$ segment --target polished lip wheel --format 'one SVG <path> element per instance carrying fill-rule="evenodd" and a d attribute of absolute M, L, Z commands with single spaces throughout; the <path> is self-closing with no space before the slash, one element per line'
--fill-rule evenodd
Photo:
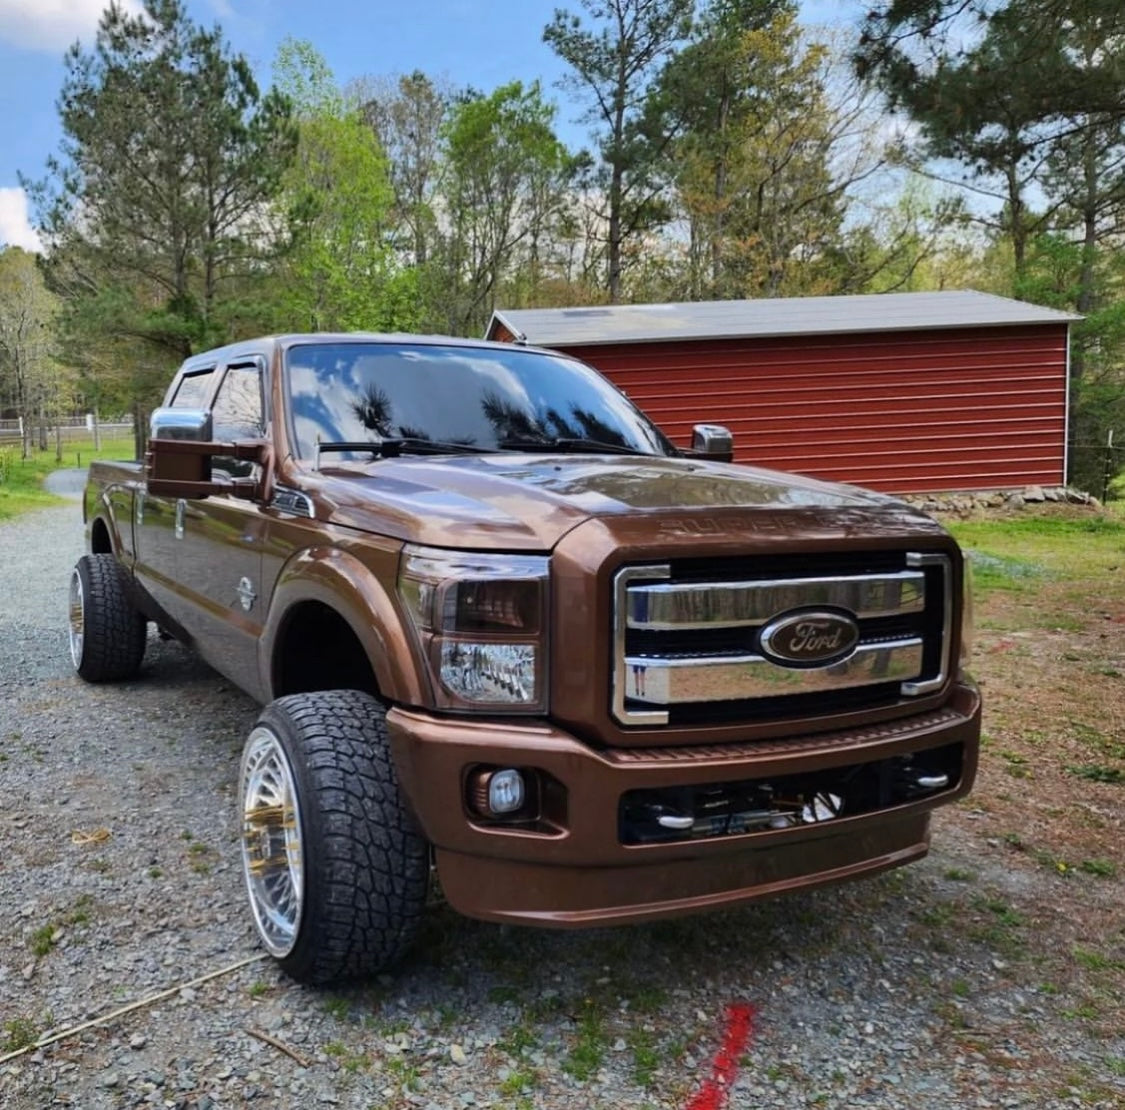
<path fill-rule="evenodd" d="M 259 726 L 250 735 L 243 761 L 241 798 L 243 803 L 241 855 L 250 903 L 259 933 L 268 951 L 275 957 L 284 957 L 294 948 L 301 922 L 304 891 L 304 871 L 301 822 L 295 782 L 290 762 L 278 738 L 270 729 Z"/>
<path fill-rule="evenodd" d="M 69 594 L 69 622 L 68 627 L 69 647 L 73 665 L 77 669 L 81 665 L 84 645 L 84 593 L 80 572 L 76 567 L 71 576 Z"/>

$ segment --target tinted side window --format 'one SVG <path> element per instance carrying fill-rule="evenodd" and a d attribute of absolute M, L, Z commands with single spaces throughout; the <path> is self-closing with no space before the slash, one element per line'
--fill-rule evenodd
<path fill-rule="evenodd" d="M 190 408 L 197 409 L 204 408 L 206 404 L 206 399 L 213 380 L 214 368 L 210 368 L 186 374 L 182 377 L 170 404 L 174 408 Z"/>
<path fill-rule="evenodd" d="M 229 368 L 216 397 L 212 410 L 213 420 L 213 438 L 218 441 L 229 441 L 258 438 L 264 434 L 261 382 L 261 375 L 257 366 L 236 366 Z"/>
<path fill-rule="evenodd" d="M 257 365 L 233 366 L 228 369 L 216 396 L 212 411 L 212 436 L 215 441 L 224 442 L 261 438 L 265 433 L 262 396 L 261 373 Z M 212 461 L 213 470 L 222 470 L 233 476 L 243 477 L 252 475 L 254 464 L 244 460 L 236 460 L 228 456 L 213 456 Z"/>

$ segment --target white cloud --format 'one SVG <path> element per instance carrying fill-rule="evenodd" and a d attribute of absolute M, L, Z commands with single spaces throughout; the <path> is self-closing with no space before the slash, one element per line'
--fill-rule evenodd
<path fill-rule="evenodd" d="M 39 253 L 42 249 L 42 244 L 38 234 L 30 225 L 27 195 L 21 187 L 0 187 L 0 246 L 5 245 L 17 246 Z"/>
<path fill-rule="evenodd" d="M 22 48 L 59 52 L 66 49 L 77 39 L 91 40 L 103 10 L 108 6 L 108 0 L 0 0 L 0 41 Z M 142 10 L 137 0 L 124 0 L 123 7 L 132 14 Z"/>

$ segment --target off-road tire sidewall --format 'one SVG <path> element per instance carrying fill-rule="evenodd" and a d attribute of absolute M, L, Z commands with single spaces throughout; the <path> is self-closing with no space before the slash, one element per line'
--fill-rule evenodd
<path fill-rule="evenodd" d="M 296 939 L 290 951 L 277 962 L 295 980 L 316 985 L 348 979 L 365 979 L 401 961 L 416 934 L 426 902 L 430 870 L 428 846 L 401 793 L 386 734 L 383 706 L 374 697 L 357 691 L 332 691 L 286 696 L 264 708 L 256 725 L 268 729 L 282 746 L 293 777 L 302 836 L 303 900 Z"/>
<path fill-rule="evenodd" d="M 134 676 L 140 668 L 145 650 L 147 634 L 147 620 L 132 603 L 128 576 L 113 554 L 88 554 L 80 558 L 73 573 L 79 577 L 82 590 L 82 644 L 79 659 L 72 661 L 79 676 L 89 682 L 121 680 Z"/>

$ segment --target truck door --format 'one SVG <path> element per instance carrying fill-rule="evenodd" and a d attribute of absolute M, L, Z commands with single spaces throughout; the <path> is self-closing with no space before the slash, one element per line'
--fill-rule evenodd
<path fill-rule="evenodd" d="M 138 489 L 134 502 L 134 518 L 135 572 L 144 588 L 169 616 L 181 624 L 190 604 L 184 594 L 181 563 L 181 542 L 186 512 L 186 502 L 174 498 L 150 495 L 143 485 Z M 216 381 L 216 366 L 209 366 L 183 374 L 174 396 L 166 403 L 173 408 L 196 409 L 207 408 Z"/>
<path fill-rule="evenodd" d="M 204 500 L 185 502 L 177 563 L 179 580 L 189 606 L 180 622 L 195 640 L 197 649 L 211 665 L 250 693 L 258 694 L 257 645 L 264 619 L 265 603 L 261 574 L 266 522 L 259 503 L 216 492 Z M 212 405 L 212 438 L 219 443 L 263 438 L 266 430 L 263 362 L 256 358 L 232 363 L 225 368 Z M 212 457 L 212 481 L 253 475 L 259 464 L 224 456 Z"/>

